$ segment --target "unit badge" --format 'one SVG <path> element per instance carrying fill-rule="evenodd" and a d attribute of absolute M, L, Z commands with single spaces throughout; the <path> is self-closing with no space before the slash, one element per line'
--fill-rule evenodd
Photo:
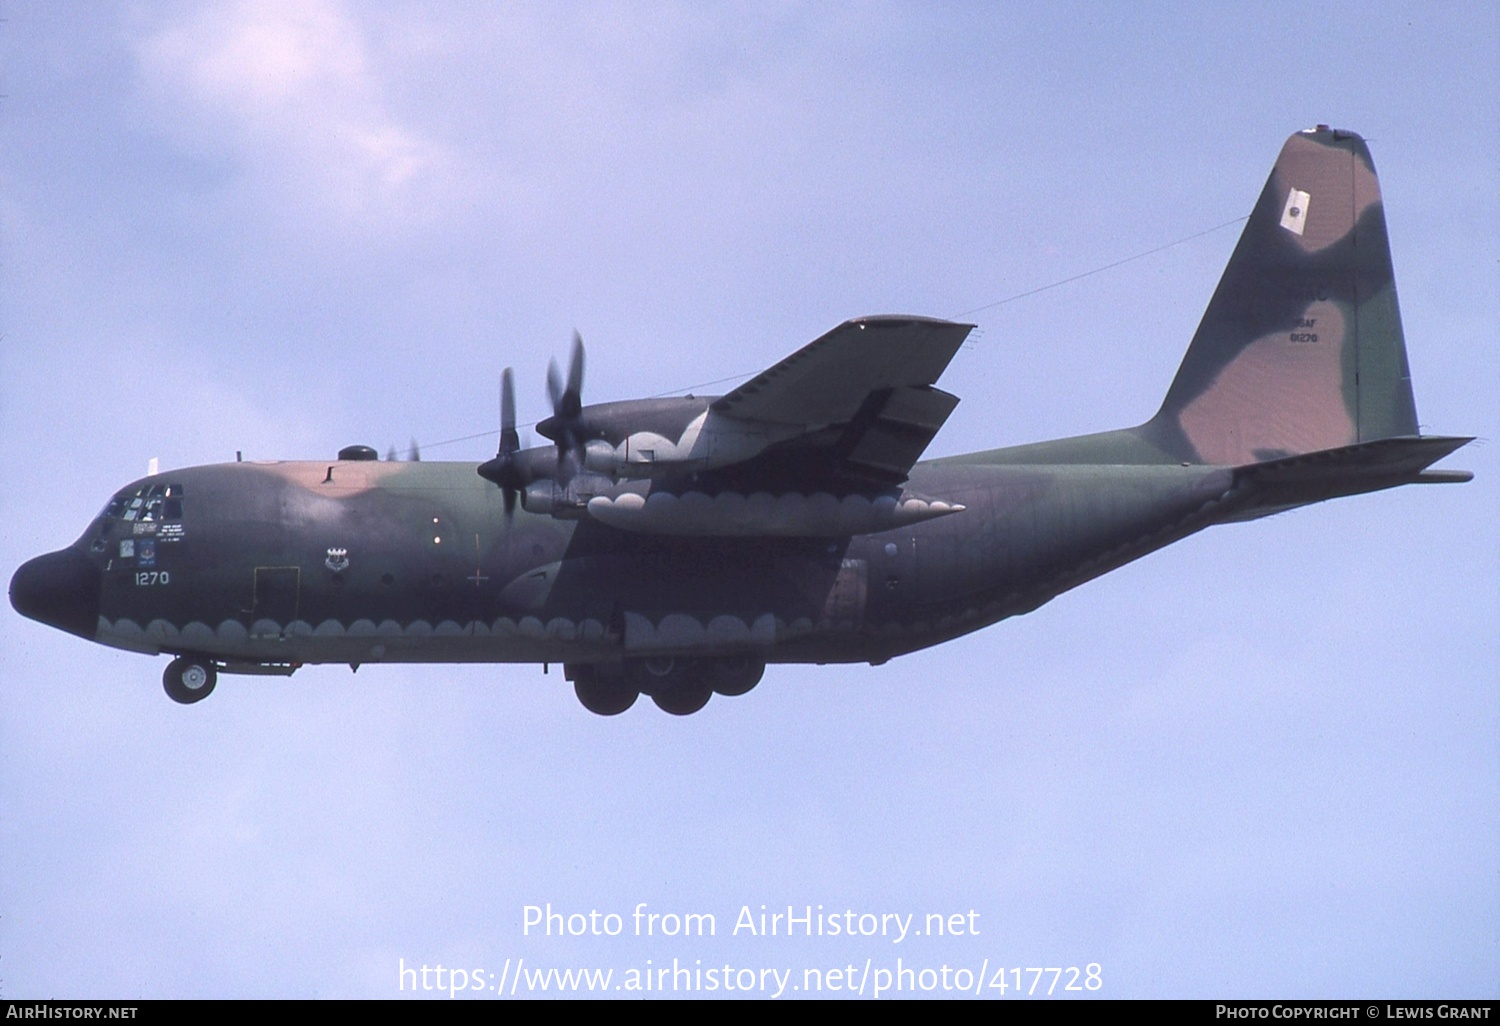
<path fill-rule="evenodd" d="M 328 548 L 324 566 L 334 573 L 340 573 L 349 567 L 348 551 L 344 548 Z"/>

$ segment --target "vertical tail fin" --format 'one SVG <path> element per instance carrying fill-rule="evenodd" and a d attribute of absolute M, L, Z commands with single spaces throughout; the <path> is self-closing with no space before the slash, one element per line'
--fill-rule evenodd
<path fill-rule="evenodd" d="M 1292 135 L 1282 150 L 1159 412 L 1142 430 L 1163 449 L 1192 462 L 1240 465 L 1391 437 L 1417 435 L 1418 428 L 1378 180 L 1365 141 L 1354 133 L 1320 127 Z"/>

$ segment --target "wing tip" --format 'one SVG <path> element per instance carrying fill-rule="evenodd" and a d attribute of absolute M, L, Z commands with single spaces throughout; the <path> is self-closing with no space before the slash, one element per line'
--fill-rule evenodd
<path fill-rule="evenodd" d="M 937 327 L 962 327 L 971 330 L 977 325 L 921 315 L 901 314 L 879 314 L 857 317 L 844 322 L 844 325 L 878 329 L 907 328 L 919 325 L 925 325 Z"/>

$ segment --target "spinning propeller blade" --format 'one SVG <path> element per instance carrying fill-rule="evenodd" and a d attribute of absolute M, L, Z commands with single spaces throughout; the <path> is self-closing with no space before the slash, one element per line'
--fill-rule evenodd
<path fill-rule="evenodd" d="M 478 467 L 478 474 L 502 488 L 506 515 L 512 516 L 519 491 L 525 487 L 527 477 L 516 456 L 520 449 L 519 439 L 515 424 L 515 401 L 512 369 L 507 367 L 502 374 L 500 410 L 501 416 L 501 433 L 496 457 Z"/>
<path fill-rule="evenodd" d="M 585 360 L 584 346 L 580 335 L 575 331 L 567 379 L 565 385 L 555 360 L 550 363 L 548 374 L 548 391 L 553 409 L 553 416 L 536 425 L 538 432 L 555 443 L 557 450 L 557 479 L 560 484 L 566 484 L 582 465 L 582 448 L 586 433 L 582 418 L 581 391 Z"/>

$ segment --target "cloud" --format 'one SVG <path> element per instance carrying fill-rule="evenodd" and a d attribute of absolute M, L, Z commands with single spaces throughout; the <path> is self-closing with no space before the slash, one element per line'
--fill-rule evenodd
<path fill-rule="evenodd" d="M 145 89 L 160 120 L 155 125 L 190 149 L 212 157 L 229 157 L 241 175 L 296 201 L 353 221 L 422 209 L 423 194 L 435 186 L 448 161 L 442 148 L 393 114 L 372 49 L 361 30 L 336 0 L 235 0 L 154 27 L 135 48 Z"/>

